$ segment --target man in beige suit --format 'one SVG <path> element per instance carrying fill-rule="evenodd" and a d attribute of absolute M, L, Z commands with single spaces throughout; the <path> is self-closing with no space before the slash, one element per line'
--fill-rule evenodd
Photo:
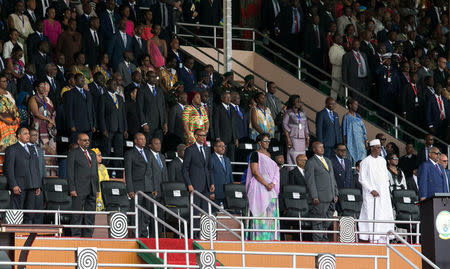
<path fill-rule="evenodd" d="M 346 53 L 342 45 L 343 38 L 337 33 L 333 38 L 335 43 L 330 47 L 329 54 L 330 63 L 332 64 L 332 90 L 330 94 L 336 101 L 338 97 L 343 97 L 345 93 L 344 94 L 344 89 L 341 84 L 342 84 L 342 59 L 344 54 Z"/>

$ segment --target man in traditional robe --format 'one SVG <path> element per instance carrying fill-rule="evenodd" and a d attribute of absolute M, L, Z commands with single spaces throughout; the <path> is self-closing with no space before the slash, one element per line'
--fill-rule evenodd
<path fill-rule="evenodd" d="M 381 150 L 381 144 L 379 139 L 370 140 L 370 155 L 363 160 L 360 165 L 359 181 L 362 186 L 363 202 L 359 220 L 393 220 L 393 211 L 390 194 L 388 172 L 385 159 L 380 156 Z M 386 243 L 386 233 L 390 230 L 394 230 L 394 223 L 381 223 L 359 222 L 359 231 L 363 232 L 360 236 L 360 240 L 368 240 L 373 243 Z M 365 232 L 372 232 L 383 233 L 384 235 L 379 234 L 375 235 L 369 234 L 363 234 Z"/>

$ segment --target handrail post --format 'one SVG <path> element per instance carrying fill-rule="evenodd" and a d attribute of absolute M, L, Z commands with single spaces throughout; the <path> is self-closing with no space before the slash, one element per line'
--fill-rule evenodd
<path fill-rule="evenodd" d="M 345 101 L 349 100 L 348 99 L 348 87 L 345 87 Z"/>
<path fill-rule="evenodd" d="M 174 27 L 174 34 L 177 35 L 178 33 L 177 29 L 177 25 L 175 22 Z"/>
<path fill-rule="evenodd" d="M 183 224 L 184 228 L 184 232 L 185 246 L 186 254 L 185 252 L 186 258 L 186 265 L 190 265 L 189 256 L 188 249 L 189 251 L 188 244 L 188 237 L 187 222 L 184 220 Z"/>
<path fill-rule="evenodd" d="M 398 140 L 398 118 L 396 114 L 394 119 L 395 121 L 394 127 L 395 129 L 394 131 L 396 140 L 397 138 Z"/>
<path fill-rule="evenodd" d="M 217 31 L 217 26 L 214 26 L 213 29 L 213 36 L 214 34 L 213 39 L 214 48 L 215 47 L 217 47 L 217 41 L 216 37 Z"/>
<path fill-rule="evenodd" d="M 159 243 L 158 220 L 157 205 L 154 203 L 153 202 L 154 218 L 155 240 L 155 246 L 156 250 L 159 250 Z M 160 253 L 156 253 L 157 257 L 159 254 Z"/>
<path fill-rule="evenodd" d="M 194 208 L 193 206 L 194 196 L 193 198 L 194 193 L 192 191 L 190 194 L 190 229 L 191 239 L 194 239 L 194 233 L 193 228 L 194 230 L 193 223 L 193 212 Z"/>
<path fill-rule="evenodd" d="M 135 193 L 134 199 L 135 211 L 135 238 L 139 238 L 139 225 L 138 218 L 139 220 L 138 213 L 138 193 Z"/>
<path fill-rule="evenodd" d="M 242 254 L 243 252 L 241 259 L 242 257 L 242 267 L 245 267 L 245 249 L 244 232 L 244 225 L 242 221 L 240 222 L 241 234 L 241 248 Z"/>
<path fill-rule="evenodd" d="M 252 33 L 252 47 L 254 53 L 255 51 L 256 46 L 255 41 L 255 30 L 253 30 Z"/>
<path fill-rule="evenodd" d="M 212 234 L 212 228 L 211 226 L 209 235 L 210 245 L 210 249 L 213 250 L 214 248 Z M 211 204 L 209 200 L 208 203 L 208 214 L 211 218 L 212 214 L 211 209 Z M 208 217 L 208 221 L 209 221 L 213 222 L 211 221 Z"/>
<path fill-rule="evenodd" d="M 297 71 L 298 75 L 297 75 L 299 80 L 301 80 L 302 75 L 301 74 L 301 60 L 299 56 L 297 59 L 298 60 L 297 63 Z"/>

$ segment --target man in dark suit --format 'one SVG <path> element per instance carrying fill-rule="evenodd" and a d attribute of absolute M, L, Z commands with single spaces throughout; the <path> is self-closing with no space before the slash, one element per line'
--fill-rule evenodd
<path fill-rule="evenodd" d="M 105 93 L 107 92 L 105 85 L 106 84 L 105 77 L 101 72 L 96 72 L 93 76 L 93 82 L 88 85 L 89 89 L 89 91 L 93 97 L 93 101 L 95 108 L 99 108 L 100 101 L 100 97 Z M 97 116 L 97 120 L 99 120 L 98 118 Z"/>
<path fill-rule="evenodd" d="M 75 87 L 66 93 L 65 94 L 65 100 L 64 105 L 66 118 L 67 122 L 67 126 L 71 135 L 71 142 L 75 142 L 79 133 L 86 133 L 90 137 L 92 137 L 92 133 L 95 133 L 96 127 L 96 116 L 95 109 L 93 103 L 93 99 L 91 93 L 85 89 L 85 85 L 84 76 L 81 74 L 75 74 Z"/>
<path fill-rule="evenodd" d="M 233 162 L 235 158 L 235 150 L 238 145 L 238 129 L 236 123 L 236 115 L 237 114 L 233 113 L 233 109 L 230 104 L 231 98 L 231 94 L 227 92 L 223 92 L 221 97 L 222 103 L 214 106 L 213 121 L 214 134 L 215 138 L 221 140 L 226 145 L 227 149 L 226 156 Z"/>
<path fill-rule="evenodd" d="M 44 151 L 39 145 L 39 135 L 38 131 L 34 129 L 30 129 L 29 132 L 30 136 L 30 140 L 28 144 L 31 154 L 36 154 L 38 160 L 39 174 L 39 179 L 42 183 L 46 176 L 46 169 L 45 164 Z M 44 199 L 43 195 L 37 195 L 36 200 L 35 209 L 41 210 L 44 209 Z M 44 218 L 44 214 L 33 214 L 33 223 L 43 224 Z M 33 152 L 34 149 L 34 153 Z"/>
<path fill-rule="evenodd" d="M 139 7 L 136 0 L 128 0 L 127 2 L 126 0 L 126 5 L 129 7 L 130 11 L 129 19 L 133 21 L 135 25 L 138 21 L 138 15 Z"/>
<path fill-rule="evenodd" d="M 370 72 L 371 72 L 366 54 L 359 50 L 360 44 L 359 40 L 354 40 L 352 46 L 352 50 L 343 55 L 342 62 L 342 81 L 347 84 L 354 89 L 355 89 L 363 95 L 370 96 Z M 352 93 L 353 97 L 361 104 L 366 104 L 367 102 L 358 94 Z"/>
<path fill-rule="evenodd" d="M 70 195 L 72 198 L 72 210 L 77 211 L 95 211 L 96 204 L 95 203 L 98 192 L 99 179 L 98 174 L 98 168 L 96 158 L 96 154 L 91 150 L 89 150 L 90 143 L 90 139 L 88 135 L 84 133 L 80 133 L 77 137 L 77 143 L 79 147 L 69 151 L 67 159 L 67 178 L 69 186 Z M 70 224 L 75 225 L 94 225 L 95 219 L 95 215 L 72 214 Z M 78 228 L 72 228 L 72 237 L 92 237 L 93 229 L 91 228 L 82 229 Z"/>
<path fill-rule="evenodd" d="M 139 64 L 140 59 L 145 55 L 149 53 L 147 50 L 147 43 L 148 42 L 143 39 L 142 38 L 143 26 L 140 24 L 135 27 L 135 33 L 132 39 L 131 45 L 131 49 L 133 53 L 135 61 L 134 62 L 135 64 Z"/>
<path fill-rule="evenodd" d="M 205 145 L 206 132 L 200 128 L 194 131 L 196 143 L 187 148 L 186 147 L 182 168 L 184 180 L 189 192 L 196 190 L 208 198 L 211 193 L 214 193 L 215 189 L 213 174 L 210 161 L 211 159 L 211 152 L 209 147 Z M 207 204 L 205 200 L 201 199 L 196 195 L 194 197 L 194 203 L 205 211 L 207 210 Z M 199 223 L 199 218 L 194 221 L 194 227 L 198 227 Z M 198 214 L 195 209 L 194 214 Z"/>
<path fill-rule="evenodd" d="M 395 112 L 398 103 L 397 102 L 402 85 L 400 77 L 404 75 L 398 73 L 396 69 L 391 66 L 391 60 L 390 56 L 383 56 L 382 66 L 380 64 L 376 70 L 376 75 L 377 83 L 379 98 L 379 102 L 390 110 Z M 389 114 L 383 113 L 381 114 L 385 114 L 384 117 L 393 122 L 393 118 Z"/>
<path fill-rule="evenodd" d="M 57 53 L 55 62 L 57 69 L 56 80 L 60 83 L 58 84 L 62 85 L 66 83 L 65 75 L 65 71 L 64 67 L 65 63 L 65 58 L 64 54 L 60 53 Z"/>
<path fill-rule="evenodd" d="M 443 167 L 438 163 L 441 154 L 438 148 L 432 147 L 429 151 L 429 160 L 423 163 L 419 167 L 418 174 L 419 196 L 420 201 L 424 200 L 427 198 L 431 197 L 436 193 L 445 193 L 449 191 L 449 182 Z"/>
<path fill-rule="evenodd" d="M 158 0 L 155 4 L 150 7 L 151 10 L 153 15 L 153 23 L 161 26 L 160 38 L 167 40 L 170 38 L 169 35 L 173 30 L 174 25 L 173 24 L 173 16 L 172 7 L 167 0 Z"/>
<path fill-rule="evenodd" d="M 319 23 L 320 18 L 317 14 L 313 16 L 311 23 L 307 23 L 304 29 L 304 36 L 307 38 L 303 38 L 303 51 L 306 59 L 314 65 L 322 69 L 323 64 L 323 60 L 324 44 L 323 35 L 320 30 Z M 309 73 L 317 76 L 318 74 L 315 68 L 308 64 L 307 63 L 306 67 Z M 310 77 L 309 82 L 315 84 L 319 83 L 315 80 Z"/>
<path fill-rule="evenodd" d="M 110 57 L 111 56 L 108 52 L 112 51 L 113 39 L 115 35 L 118 31 L 117 24 L 120 19 L 119 14 L 115 10 L 115 0 L 106 0 L 106 10 L 102 13 L 101 13 L 99 17 L 101 26 L 100 29 L 103 35 L 105 44 L 105 51 L 107 51 Z"/>
<path fill-rule="evenodd" d="M 122 77 L 122 85 L 119 86 L 128 87 L 132 82 L 132 76 L 133 72 L 137 71 L 137 67 L 136 66 L 133 62 L 134 62 L 134 57 L 132 52 L 133 51 L 127 50 L 123 52 L 123 61 L 118 64 L 117 69 L 117 73 L 119 73 Z"/>
<path fill-rule="evenodd" d="M 328 97 L 325 102 L 326 105 L 324 109 L 320 111 L 316 114 L 316 132 L 317 140 L 323 143 L 325 150 L 325 154 L 329 159 L 333 154 L 333 150 L 336 143 L 342 143 L 342 139 L 341 128 L 339 122 L 339 118 L 338 114 L 334 110 L 336 103 L 332 97 Z"/>
<path fill-rule="evenodd" d="M 444 88 L 447 84 L 448 73 L 447 72 L 447 61 L 445 58 L 441 57 L 439 57 L 438 60 L 438 66 L 433 72 L 434 85 L 440 84 Z"/>
<path fill-rule="evenodd" d="M 128 195 L 134 202 L 135 194 L 136 192 L 141 191 L 152 197 L 154 186 L 152 179 L 152 171 L 150 161 L 150 151 L 145 147 L 146 143 L 146 137 L 141 133 L 137 133 L 134 138 L 134 147 L 126 152 L 124 158 L 125 176 Z M 141 211 L 139 211 L 139 234 L 136 236 L 143 237 L 148 237 L 148 230 L 151 230 L 149 226 L 149 216 Z M 150 203 L 139 195 L 139 203 L 141 206 L 144 202 L 144 206 L 151 211 Z"/>
<path fill-rule="evenodd" d="M 301 53 L 301 32 L 303 29 L 304 22 L 304 18 L 302 10 L 298 0 L 290 0 L 288 5 L 281 7 L 279 18 L 280 30 L 280 36 L 286 46 L 292 51 L 297 53 Z"/>
<path fill-rule="evenodd" d="M 269 34 L 272 39 L 277 38 L 278 38 L 279 32 L 279 16 L 281 9 L 281 4 L 277 1 L 262 1 L 261 6 L 261 23 L 262 21 L 261 29 L 263 33 L 269 33 Z"/>
<path fill-rule="evenodd" d="M 434 136 L 431 134 L 426 134 L 425 138 L 424 139 L 425 143 L 424 147 L 419 150 L 417 156 L 417 163 L 416 167 L 420 166 L 422 163 L 428 160 L 429 152 L 432 147 L 434 147 Z"/>
<path fill-rule="evenodd" d="M 196 77 L 192 69 L 194 65 L 194 59 L 191 57 L 186 57 L 183 67 L 181 68 L 177 71 L 178 79 L 178 80 L 183 82 L 184 84 L 184 91 L 187 93 L 194 91 L 196 82 Z"/>
<path fill-rule="evenodd" d="M 406 181 L 407 187 L 408 190 L 412 190 L 417 194 L 415 195 L 419 196 L 418 176 L 418 170 L 416 167 L 413 171 L 412 175 L 410 177 L 406 177 Z"/>
<path fill-rule="evenodd" d="M 139 120 L 142 127 L 147 140 L 150 141 L 150 138 L 156 137 L 162 140 L 163 136 L 167 133 L 168 127 L 166 118 L 166 114 L 165 103 L 163 92 L 160 87 L 156 86 L 157 79 L 156 77 L 156 73 L 150 70 L 147 74 L 147 83 L 141 87 L 141 88 L 138 92 L 137 102 L 139 114 Z"/>
<path fill-rule="evenodd" d="M 54 3 L 52 4 L 51 4 L 55 9 L 56 16 L 57 20 L 62 21 L 64 15 L 64 11 L 69 8 L 70 10 L 71 8 L 70 0 L 57 0 L 52 2 Z"/>
<path fill-rule="evenodd" d="M 169 134 L 170 133 L 176 135 L 182 141 L 184 141 L 184 131 L 182 118 L 182 114 L 184 110 L 184 108 L 187 104 L 187 95 L 184 91 L 178 95 L 178 103 L 173 106 L 172 107 L 169 112 L 168 127 Z"/>
<path fill-rule="evenodd" d="M 170 42 L 167 54 L 167 59 L 176 58 L 177 60 L 177 69 L 181 69 L 183 67 L 184 59 L 184 58 L 180 50 L 179 49 L 179 41 L 177 37 L 173 37 Z"/>
<path fill-rule="evenodd" d="M 218 1 L 200 0 L 200 2 L 198 6 L 199 20 L 200 24 L 213 25 L 218 25 L 222 17 L 222 1 Z"/>
<path fill-rule="evenodd" d="M 312 145 L 312 149 L 315 154 L 306 164 L 306 181 L 313 203 L 310 215 L 313 218 L 331 218 L 335 210 L 335 204 L 338 199 L 338 190 L 334 175 L 332 163 L 329 159 L 324 157 L 324 148 L 321 142 L 316 141 Z M 328 230 L 330 222 L 313 222 L 311 227 L 315 230 Z M 314 233 L 312 237 L 313 241 L 328 241 L 328 234 Z"/>
<path fill-rule="evenodd" d="M 224 185 L 233 183 L 232 169 L 230 159 L 224 155 L 225 153 L 226 146 L 224 142 L 220 140 L 215 140 L 213 144 L 214 153 L 211 156 L 210 165 L 213 172 L 214 183 L 215 189 L 214 193 L 210 195 L 210 198 L 215 201 L 216 204 L 222 205 L 227 208 L 225 200 Z"/>
<path fill-rule="evenodd" d="M 428 98 L 426 105 L 425 117 L 426 125 L 429 129 L 431 133 L 442 139 L 446 139 L 447 130 L 448 124 L 448 119 L 450 115 L 450 107 L 446 98 L 442 96 L 442 88 L 439 84 L 435 88 L 435 93 L 433 97 Z"/>
<path fill-rule="evenodd" d="M 306 163 L 308 159 L 306 155 L 304 154 L 299 154 L 296 158 L 296 162 L 297 166 L 289 172 L 289 180 L 288 184 L 291 185 L 295 185 L 304 186 L 306 187 L 305 171 Z"/>
<path fill-rule="evenodd" d="M 50 64 L 45 65 L 44 69 L 45 71 L 45 77 L 42 79 L 49 84 L 50 88 L 50 93 L 49 91 L 48 96 L 52 101 L 54 105 L 55 106 L 59 106 L 61 103 L 61 97 L 60 93 L 61 93 L 62 86 L 60 81 L 56 79 L 57 69 L 56 65 L 52 63 L 48 63 Z"/>
<path fill-rule="evenodd" d="M 22 78 L 19 79 L 18 83 L 18 87 L 20 91 L 23 91 L 28 93 L 30 97 L 34 95 L 35 94 L 33 84 L 35 79 L 34 75 L 35 73 L 35 69 L 34 64 L 29 63 L 25 65 L 25 73 Z"/>
<path fill-rule="evenodd" d="M 26 46 L 28 58 L 28 61 L 33 61 L 33 57 L 38 49 L 39 45 L 41 41 L 45 41 L 49 42 L 49 41 L 48 37 L 43 34 L 44 24 L 42 20 L 38 20 L 35 25 L 35 32 L 29 35 L 26 40 Z"/>
<path fill-rule="evenodd" d="M 398 167 L 399 166 L 404 173 L 406 178 L 411 177 L 413 174 L 413 170 L 417 168 L 417 156 L 414 152 L 414 147 L 412 143 L 407 143 L 405 149 L 406 154 L 400 158 Z"/>
<path fill-rule="evenodd" d="M 182 167 L 184 155 L 186 147 L 184 144 L 179 144 L 177 147 L 176 152 L 176 156 L 169 165 L 168 167 L 168 171 L 169 181 L 181 182 L 183 183 L 185 182 L 183 176 L 182 171 Z"/>
<path fill-rule="evenodd" d="M 436 52 L 438 53 L 439 57 L 441 57 L 445 59 L 448 55 L 448 48 L 447 39 L 445 35 L 441 35 L 439 38 L 439 43 L 435 48 Z"/>
<path fill-rule="evenodd" d="M 103 151 L 102 149 L 103 156 L 109 157 L 111 155 L 115 157 L 123 157 L 123 149 L 124 139 L 128 139 L 127 126 L 127 120 L 126 116 L 125 103 L 122 97 L 116 94 L 117 84 L 115 80 L 110 79 L 107 83 L 107 93 L 104 93 L 100 98 L 98 113 L 99 129 L 103 136 Z M 113 161 L 113 167 L 122 167 L 122 162 L 120 161 Z M 115 148 L 113 154 L 111 154 L 111 148 Z"/>
<path fill-rule="evenodd" d="M 4 170 L 11 193 L 11 209 L 38 209 L 38 203 L 35 203 L 39 200 L 38 196 L 42 196 L 41 192 L 42 180 L 40 179 L 39 164 L 36 154 L 28 145 L 30 138 L 29 129 L 21 127 L 17 131 L 17 136 L 18 142 L 10 146 L 6 149 L 4 165 Z M 25 214 L 24 219 L 24 223 L 29 224 L 33 223 L 34 214 Z M 5 77 L 0 76 L 0 82 L 1 84 Z"/>
<path fill-rule="evenodd" d="M 412 30 L 408 32 L 408 40 L 404 41 L 403 44 L 403 52 L 402 54 L 405 58 L 410 59 L 414 58 L 415 57 L 415 53 L 414 51 L 417 45 L 416 44 L 416 32 Z"/>
<path fill-rule="evenodd" d="M 92 7 L 90 3 L 86 2 L 82 4 L 82 9 L 83 13 L 81 14 L 77 14 L 76 20 L 77 22 L 77 32 L 83 34 L 88 31 L 88 30 L 90 26 L 90 21 L 91 19 L 89 14 L 92 12 Z"/>
<path fill-rule="evenodd" d="M 38 50 L 33 54 L 31 64 L 32 62 L 35 66 L 37 72 L 37 76 L 40 80 L 45 78 L 45 66 L 50 63 L 52 63 L 52 60 L 50 55 L 49 54 L 49 42 L 44 40 L 39 43 Z"/>
<path fill-rule="evenodd" d="M 36 22 L 42 18 L 40 14 L 36 12 L 36 0 L 27 0 L 26 3 L 26 9 L 23 14 L 27 16 L 32 27 L 34 30 L 35 28 Z"/>
<path fill-rule="evenodd" d="M 123 52 L 131 50 L 131 43 L 132 37 L 125 33 L 126 25 L 126 21 L 125 19 L 121 19 L 118 23 L 118 30 L 114 36 L 112 42 L 112 46 L 110 51 L 108 51 L 108 54 L 111 60 L 113 70 L 117 70 L 119 63 L 123 61 Z"/>
<path fill-rule="evenodd" d="M 346 158 L 347 150 L 346 146 L 341 143 L 335 145 L 335 155 L 331 157 L 331 160 L 334 172 L 334 176 L 336 181 L 337 186 L 339 189 L 344 188 L 355 188 L 355 183 L 353 178 L 352 165 L 351 161 Z"/>
<path fill-rule="evenodd" d="M 424 96 L 422 88 L 419 87 L 417 83 L 418 77 L 417 73 L 410 73 L 410 83 L 404 85 L 400 92 L 400 103 L 401 115 L 409 121 L 414 122 L 420 126 L 423 124 L 422 118 L 422 114 L 421 112 L 423 108 L 422 104 L 424 103 Z"/>
<path fill-rule="evenodd" d="M 240 96 L 238 92 L 234 91 L 231 94 L 231 106 L 233 109 L 233 113 L 235 114 L 236 124 L 238 132 L 238 139 L 240 140 L 246 137 L 248 137 L 248 129 L 249 121 L 248 116 L 240 106 Z"/>
<path fill-rule="evenodd" d="M 86 62 L 92 70 L 97 64 L 104 51 L 104 44 L 103 33 L 99 32 L 100 22 L 99 18 L 95 17 L 91 17 L 89 22 L 89 26 L 83 33 L 82 31 L 83 37 L 83 46 L 86 58 Z"/>

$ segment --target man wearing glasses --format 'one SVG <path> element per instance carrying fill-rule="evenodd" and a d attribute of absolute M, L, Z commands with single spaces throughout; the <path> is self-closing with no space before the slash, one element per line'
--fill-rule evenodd
<path fill-rule="evenodd" d="M 428 156 L 428 160 L 423 163 L 419 166 L 418 173 L 419 197 L 421 201 L 433 196 L 436 193 L 445 193 L 449 191 L 448 178 L 445 170 L 439 163 L 441 155 L 440 150 L 436 147 L 432 147 L 429 151 Z"/>

